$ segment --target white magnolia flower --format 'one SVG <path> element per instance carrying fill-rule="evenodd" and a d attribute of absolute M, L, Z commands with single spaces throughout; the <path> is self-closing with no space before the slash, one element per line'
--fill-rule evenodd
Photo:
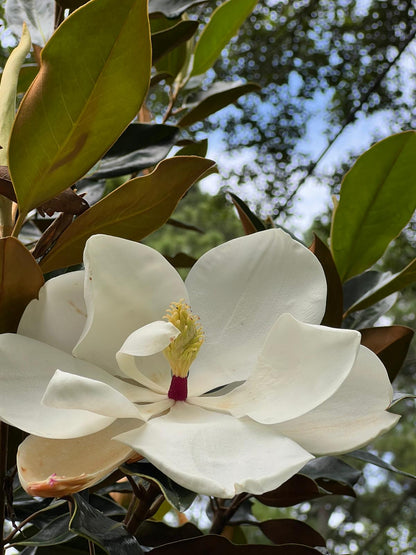
<path fill-rule="evenodd" d="M 67 273 L 49 281 L 26 309 L 17 334 L 0 335 L 0 413 L 3 420 L 32 434 L 19 447 L 18 464 L 22 484 L 32 495 L 57 496 L 72 493 L 99 481 L 124 461 L 142 455 L 179 484 L 199 493 L 227 498 L 244 491 L 259 494 L 280 486 L 316 454 L 334 454 L 358 448 L 395 424 L 399 417 L 386 411 L 393 393 L 384 367 L 374 353 L 361 346 L 359 332 L 319 326 L 325 309 L 326 283 L 322 268 L 313 254 L 280 230 L 268 230 L 231 241 L 209 251 L 195 264 L 184 283 L 173 267 L 156 251 L 144 245 L 109 236 L 94 236 L 88 241 L 84 253 L 85 271 Z"/>

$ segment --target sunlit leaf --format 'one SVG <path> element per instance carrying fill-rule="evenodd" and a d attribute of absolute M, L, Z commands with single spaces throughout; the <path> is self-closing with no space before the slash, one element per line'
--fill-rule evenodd
<path fill-rule="evenodd" d="M 27 249 L 14 237 L 0 238 L 0 333 L 11 332 L 16 332 L 21 316 L 29 301 L 37 297 L 39 289 L 43 285 L 44 281 L 42 273 L 37 263 Z"/>
<path fill-rule="evenodd" d="M 240 27 L 253 10 L 258 0 L 227 0 L 214 11 L 209 21 L 203 30 L 196 45 L 194 53 L 194 60 L 191 75 L 198 75 L 203 73 L 210 69 L 220 55 L 222 50 L 228 43 L 232 37 L 236 34 Z"/>
<path fill-rule="evenodd" d="M 331 248 L 342 282 L 368 268 L 380 258 L 389 244 L 400 232 L 410 219 L 416 207 L 416 190 L 414 186 L 416 175 L 416 168 L 414 162 L 416 154 L 416 132 L 410 131 L 391 136 L 375 145 L 361 156 L 346 175 L 342 183 L 339 203 L 334 213 L 331 234 Z"/>
<path fill-rule="evenodd" d="M 407 355 L 414 332 L 412 329 L 404 326 L 395 325 L 382 327 L 368 328 L 360 330 L 362 336 L 361 343 L 377 354 L 386 368 L 391 382 L 396 377 Z"/>
<path fill-rule="evenodd" d="M 199 92 L 186 101 L 183 107 L 191 109 L 178 122 L 178 127 L 187 127 L 206 118 L 212 114 L 237 101 L 239 97 L 251 92 L 258 91 L 261 87 L 255 83 L 244 83 L 238 81 L 236 82 L 216 82 L 206 91 Z"/>
<path fill-rule="evenodd" d="M 207 153 L 208 146 L 208 142 L 207 138 L 197 142 L 191 141 L 183 145 L 181 149 L 175 154 L 179 156 L 182 155 L 193 155 L 205 157 Z M 178 146 L 180 146 L 178 142 Z"/>
<path fill-rule="evenodd" d="M 72 224 L 59 238 L 51 252 L 42 260 L 41 265 L 44 272 L 48 272 L 54 269 L 76 264 L 81 262 L 85 242 L 92 234 L 103 233 L 135 240 L 140 240 L 162 225 L 169 217 L 180 199 L 189 187 L 200 178 L 214 165 L 213 161 L 196 157 L 175 157 L 161 162 L 152 173 L 129 181 L 122 185 L 79 216 Z"/>
<path fill-rule="evenodd" d="M 327 284 L 327 289 L 326 310 L 321 324 L 326 326 L 339 327 L 341 326 L 343 311 L 343 293 L 341 281 L 329 248 L 315 235 L 310 249 L 318 259 L 322 266 L 324 271 Z"/>
<path fill-rule="evenodd" d="M 12 132 L 9 156 L 10 170 L 20 208 L 22 218 L 27 211 L 59 193 L 85 174 L 92 165 L 99 159 L 136 115 L 147 91 L 150 73 L 150 41 L 147 14 L 147 2 L 143 0 L 92 0 L 65 20 L 42 51 L 42 64 L 38 74 L 20 106 Z M 95 30 L 91 33 L 91 20 Z"/>

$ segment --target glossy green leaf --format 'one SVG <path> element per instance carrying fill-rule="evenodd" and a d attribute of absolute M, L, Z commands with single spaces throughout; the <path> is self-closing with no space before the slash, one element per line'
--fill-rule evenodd
<path fill-rule="evenodd" d="M 137 540 L 127 532 L 123 525 L 105 516 L 98 510 L 93 507 L 79 494 L 73 495 L 74 507 L 69 526 L 71 531 L 92 541 L 99 546 L 109 555 L 139 555 L 143 553 Z"/>
<path fill-rule="evenodd" d="M 33 81 L 37 74 L 39 70 L 39 66 L 36 64 L 24 64 L 21 68 L 18 81 L 17 88 L 17 93 L 25 93 Z"/>
<path fill-rule="evenodd" d="M 200 178 L 214 165 L 213 161 L 196 157 L 175 157 L 161 162 L 152 173 L 126 182 L 83 213 L 62 233 L 52 250 L 41 262 L 41 266 L 44 272 L 48 272 L 54 269 L 81 263 L 85 242 L 90 236 L 97 233 L 104 233 L 134 240 L 140 240 L 162 225 L 170 216 L 180 199 L 189 187 Z"/>
<path fill-rule="evenodd" d="M 312 460 L 301 469 L 300 473 L 316 481 L 317 480 L 337 481 L 350 486 L 351 487 L 356 484 L 361 475 L 360 471 L 349 465 L 340 459 L 332 456 L 323 456 Z"/>
<path fill-rule="evenodd" d="M 69 514 L 63 514 L 52 520 L 38 532 L 34 534 L 27 539 L 24 539 L 14 542 L 13 545 L 40 546 L 52 546 L 67 542 L 76 536 L 76 534 L 69 530 L 69 524 L 70 518 Z M 26 534 L 27 535 L 28 530 L 25 530 Z"/>
<path fill-rule="evenodd" d="M 342 183 L 339 203 L 334 213 L 331 234 L 331 248 L 342 282 L 368 268 L 380 258 L 389 244 L 400 232 L 410 219 L 416 207 L 416 189 L 414 185 L 416 177 L 416 167 L 414 163 L 416 156 L 416 132 L 410 131 L 394 135 L 376 144 L 361 156 L 346 175 Z"/>
<path fill-rule="evenodd" d="M 364 295 L 354 304 L 349 308 L 348 313 L 357 310 L 361 310 L 368 307 L 391 294 L 400 290 L 416 282 L 416 258 L 400 272 L 393 275 L 386 273 L 384 278 L 374 287 Z"/>
<path fill-rule="evenodd" d="M 155 165 L 165 158 L 171 148 L 175 143 L 179 132 L 178 128 L 174 126 L 158 124 L 131 123 L 98 164 L 96 170 L 92 175 L 93 179 L 99 179 L 120 176 L 141 171 L 143 169 Z"/>
<path fill-rule="evenodd" d="M 161 546 L 154 549 L 151 553 L 154 555 L 182 555 L 187 554 L 210 555 L 308 555 L 316 555 L 320 552 L 313 548 L 307 546 L 297 545 L 281 545 L 277 546 L 267 545 L 237 545 L 233 544 L 223 537 L 215 535 L 206 535 L 201 537 L 189 539 Z"/>
<path fill-rule="evenodd" d="M 210 69 L 220 55 L 222 50 L 236 33 L 253 10 L 256 5 L 258 0 L 227 0 L 214 11 L 209 21 L 203 30 L 195 48 L 193 66 L 191 75 L 198 75 L 204 73 Z"/>
<path fill-rule="evenodd" d="M 2 148 L 0 151 L 0 165 L 7 166 L 7 156 L 9 139 L 15 116 L 16 108 L 16 97 L 19 74 L 26 56 L 29 52 L 31 47 L 31 38 L 27 27 L 24 26 L 18 30 L 23 32 L 18 46 L 12 52 L 6 63 L 1 77 L 0 88 L 0 145 Z"/>
<path fill-rule="evenodd" d="M 27 249 L 15 237 L 8 237 L 0 239 L 0 333 L 12 332 L 16 331 L 21 317 L 29 301 L 37 297 L 39 289 L 43 285 L 44 281 L 42 273 L 37 263 Z"/>
<path fill-rule="evenodd" d="M 386 462 L 382 459 L 376 455 L 364 450 L 355 450 L 345 455 L 345 456 L 354 458 L 363 462 L 370 463 L 384 469 L 395 473 L 409 478 L 416 479 L 416 476 L 407 472 L 402 471 L 398 469 L 389 463 Z"/>
<path fill-rule="evenodd" d="M 202 3 L 208 0 L 149 0 L 149 13 L 155 13 L 159 12 L 164 14 L 167 18 L 174 18 L 178 17 L 190 7 L 194 5 Z"/>
<path fill-rule="evenodd" d="M 197 21 L 188 20 L 178 21 L 177 24 L 167 29 L 152 34 L 151 38 L 152 42 L 152 60 L 153 64 L 174 48 L 190 39 L 195 33 L 198 28 L 199 24 Z"/>
<path fill-rule="evenodd" d="M 285 544 L 300 544 L 312 547 L 325 547 L 326 543 L 323 537 L 309 525 L 303 522 L 293 519 L 274 519 L 261 522 L 258 526 L 265 536 L 270 539 L 273 543 L 278 545 Z"/>
<path fill-rule="evenodd" d="M 93 0 L 70 15 L 58 29 L 42 51 L 42 63 L 38 74 L 20 106 L 11 136 L 9 159 L 10 170 L 21 212 L 21 220 L 27 211 L 61 192 L 85 174 L 113 143 L 138 112 L 148 87 L 150 72 L 150 43 L 146 0 Z M 90 31 L 94 21 L 94 33 Z"/>
<path fill-rule="evenodd" d="M 412 329 L 404 326 L 396 325 L 362 329 L 360 331 L 362 336 L 361 343 L 375 353 L 383 363 L 387 370 L 391 382 L 394 380 L 401 368 L 407 355 L 414 332 Z"/>
<path fill-rule="evenodd" d="M 190 108 L 186 115 L 182 117 L 178 123 L 178 127 L 187 127 L 206 118 L 212 114 L 237 101 L 240 96 L 260 90 L 260 86 L 255 83 L 247 83 L 243 84 L 240 80 L 236 82 L 216 82 L 206 91 L 200 92 L 192 96 L 183 107 Z"/>
<path fill-rule="evenodd" d="M 325 243 L 315 235 L 313 242 L 310 249 L 318 259 L 324 271 L 327 284 L 326 310 L 321 324 L 334 327 L 341 327 L 343 312 L 343 293 L 341 281 L 332 256 L 330 250 Z"/>
<path fill-rule="evenodd" d="M 197 494 L 183 487 L 172 480 L 151 464 L 146 462 L 138 462 L 140 463 L 125 464 L 120 467 L 122 471 L 129 475 L 142 477 L 150 480 L 158 484 L 168 502 L 179 511 L 183 512 L 192 504 Z"/>

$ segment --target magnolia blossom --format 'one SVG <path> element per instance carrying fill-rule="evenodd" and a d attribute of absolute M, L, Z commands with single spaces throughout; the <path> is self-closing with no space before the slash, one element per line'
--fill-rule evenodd
<path fill-rule="evenodd" d="M 48 281 L 24 312 L 17 334 L 0 335 L 0 412 L 3 420 L 32 434 L 19 447 L 18 466 L 22 486 L 32 495 L 57 496 L 74 492 L 96 483 L 125 461 L 143 456 L 172 479 L 197 493 L 229 498 L 241 492 L 263 493 L 281 485 L 317 454 L 334 454 L 358 448 L 395 424 L 399 417 L 386 411 L 393 393 L 384 367 L 377 356 L 361 345 L 359 332 L 320 326 L 326 303 L 326 282 L 322 268 L 312 253 L 281 230 L 272 229 L 230 241 L 208 252 L 195 264 L 184 283 L 174 268 L 156 251 L 144 245 L 111 236 L 97 235 L 88 240 L 84 253 L 85 270 L 64 274 Z"/>

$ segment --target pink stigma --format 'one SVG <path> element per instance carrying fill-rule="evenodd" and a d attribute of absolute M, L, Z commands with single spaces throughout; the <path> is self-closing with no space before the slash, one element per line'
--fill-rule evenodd
<path fill-rule="evenodd" d="M 54 473 L 49 477 L 48 484 L 51 488 L 52 486 L 53 488 L 57 481 L 56 479 L 55 479 L 57 475 L 55 474 L 57 473 Z"/>
<path fill-rule="evenodd" d="M 185 401 L 187 398 L 187 377 L 184 378 L 173 375 L 171 381 L 170 390 L 169 388 L 168 397 L 176 401 Z"/>

